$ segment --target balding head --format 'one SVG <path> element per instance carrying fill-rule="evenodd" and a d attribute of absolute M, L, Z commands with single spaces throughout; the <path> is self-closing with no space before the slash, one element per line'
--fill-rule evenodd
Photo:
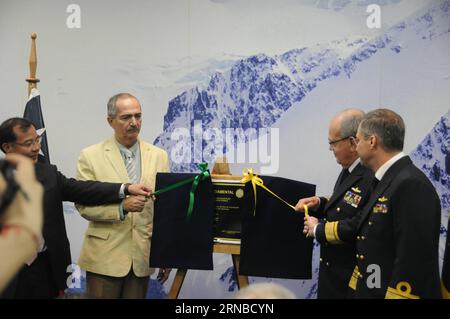
<path fill-rule="evenodd" d="M 364 116 L 364 112 L 362 110 L 354 108 L 349 108 L 342 111 L 335 116 L 333 118 L 330 123 L 328 136 L 330 149 L 334 154 L 338 163 L 345 168 L 350 167 L 353 162 L 357 159 L 358 155 L 356 151 L 356 143 L 355 138 L 357 131 L 359 125 Z"/>
<path fill-rule="evenodd" d="M 335 125 L 339 132 L 341 138 L 353 136 L 356 136 L 357 131 L 359 125 L 363 118 L 365 114 L 362 110 L 355 108 L 349 108 L 342 111 L 335 116 L 331 121 L 330 126 Z"/>

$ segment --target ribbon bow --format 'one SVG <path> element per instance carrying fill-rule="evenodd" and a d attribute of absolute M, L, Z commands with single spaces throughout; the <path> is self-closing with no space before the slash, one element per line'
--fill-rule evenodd
<path fill-rule="evenodd" d="M 174 189 L 182 186 L 191 182 L 192 182 L 191 189 L 189 195 L 189 203 L 187 213 L 187 217 L 188 221 L 191 218 L 193 210 L 195 198 L 195 193 L 200 182 L 204 180 L 210 176 L 210 172 L 208 170 L 208 164 L 204 162 L 197 165 L 201 172 L 197 176 L 183 180 L 168 186 L 162 189 L 159 189 L 150 195 L 158 195 Z"/>
<path fill-rule="evenodd" d="M 243 172 L 244 177 L 241 179 L 241 183 L 246 183 L 251 182 L 253 187 L 254 195 L 254 217 L 256 213 L 257 194 L 256 187 L 257 186 L 258 186 L 264 189 L 271 194 L 291 208 L 295 210 L 295 207 L 287 202 L 264 185 L 263 180 L 255 174 L 253 173 L 253 169 L 246 168 Z"/>
<path fill-rule="evenodd" d="M 248 168 L 243 171 L 243 173 L 244 177 L 241 179 L 241 183 L 246 183 L 251 182 L 253 187 L 254 199 L 254 217 L 256 213 L 257 194 L 256 187 L 256 186 L 260 186 L 263 187 L 263 180 L 255 174 L 253 174 L 253 170 L 252 168 Z"/>
<path fill-rule="evenodd" d="M 199 182 L 204 180 L 210 176 L 210 174 L 208 170 L 208 164 L 204 162 L 198 165 L 198 167 L 201 171 L 199 175 L 195 176 L 192 184 L 189 196 L 189 204 L 187 214 L 188 221 L 191 217 L 193 209 L 195 197 L 195 193 L 198 186 Z"/>

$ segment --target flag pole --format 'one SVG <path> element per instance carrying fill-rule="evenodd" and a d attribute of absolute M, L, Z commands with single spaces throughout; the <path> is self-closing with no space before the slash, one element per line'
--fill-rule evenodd
<path fill-rule="evenodd" d="M 34 31 L 31 35 L 31 39 L 32 39 L 30 52 L 29 61 L 29 76 L 26 80 L 28 83 L 28 96 L 30 96 L 32 88 L 37 88 L 37 83 L 41 81 L 36 77 L 37 62 L 36 45 L 35 39 L 38 37 Z"/>

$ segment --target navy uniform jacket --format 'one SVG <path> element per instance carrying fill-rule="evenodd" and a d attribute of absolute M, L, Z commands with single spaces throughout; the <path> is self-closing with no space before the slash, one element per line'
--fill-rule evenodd
<path fill-rule="evenodd" d="M 348 284 L 351 277 L 355 262 L 356 247 L 355 245 L 357 230 L 359 213 L 364 205 L 368 198 L 374 172 L 358 164 L 341 184 L 337 184 L 333 193 L 329 200 L 325 198 L 321 197 L 321 203 L 317 211 L 318 217 L 323 219 L 326 223 L 320 222 L 316 228 L 316 239 L 321 245 L 318 293 L 318 299 L 343 298 L 348 297 Z"/>
<path fill-rule="evenodd" d="M 350 287 L 356 288 L 355 297 L 360 298 L 441 298 L 438 259 L 440 220 L 441 207 L 439 198 L 434 187 L 428 179 L 412 162 L 409 157 L 403 157 L 391 166 L 373 191 L 367 204 L 363 209 L 359 227 L 359 240 L 357 240 L 357 265 L 350 281 Z"/>

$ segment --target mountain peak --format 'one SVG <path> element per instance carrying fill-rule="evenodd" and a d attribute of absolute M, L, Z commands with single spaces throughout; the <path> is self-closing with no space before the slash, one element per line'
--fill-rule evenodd
<path fill-rule="evenodd" d="M 202 128 L 213 128 L 222 131 L 228 128 L 247 130 L 272 127 L 281 116 L 296 103 L 301 103 L 305 96 L 329 79 L 340 76 L 351 77 L 359 65 L 370 59 L 381 50 L 389 50 L 393 54 L 401 54 L 411 40 L 418 41 L 431 40 L 450 31 L 450 0 L 445 0 L 427 7 L 405 20 L 398 23 L 383 34 L 372 39 L 360 36 L 353 36 L 328 43 L 293 49 L 277 56 L 271 56 L 261 53 L 237 60 L 227 68 L 213 73 L 204 88 L 197 85 L 181 93 L 169 101 L 168 109 L 164 119 L 164 132 L 155 140 L 156 144 L 169 151 L 181 142 L 172 140 L 172 133 L 179 128 L 183 128 L 192 133 L 196 121 L 202 120 Z M 195 162 L 182 164 L 172 163 L 172 171 L 196 171 Z M 185 141 L 187 147 L 194 153 L 194 146 L 192 137 Z M 220 152 L 236 146 L 234 141 L 231 145 L 224 145 Z M 202 139 L 202 145 L 207 147 L 213 142 Z M 245 136 L 245 140 L 251 140 L 255 136 Z"/>

